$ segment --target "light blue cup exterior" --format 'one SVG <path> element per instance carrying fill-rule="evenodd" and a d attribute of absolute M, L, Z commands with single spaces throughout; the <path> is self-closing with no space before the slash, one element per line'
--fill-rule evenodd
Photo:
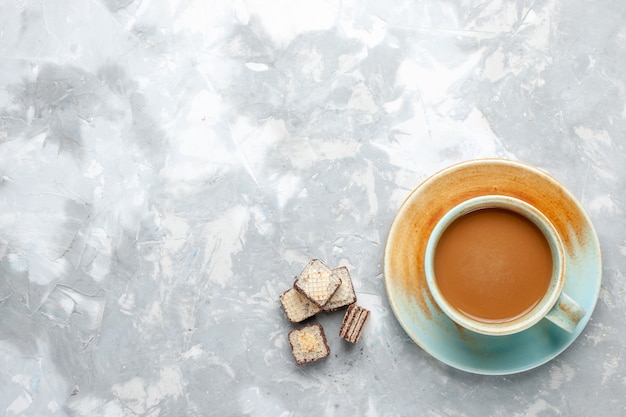
<path fill-rule="evenodd" d="M 573 333 L 581 319 L 585 314 L 585 310 L 563 292 L 563 288 L 566 275 L 566 265 L 563 245 L 559 236 L 551 222 L 538 209 L 523 201 L 509 196 L 499 195 L 486 195 L 464 201 L 446 213 L 436 225 L 433 230 L 428 241 L 424 258 L 426 281 L 434 300 L 441 310 L 452 320 L 459 325 L 469 330 L 479 333 L 492 336 L 505 336 L 521 332 L 533 326 L 545 318 L 568 332 Z M 471 212 L 487 208 L 498 208 L 510 210 L 524 216 L 535 224 L 544 235 L 549 245 L 553 259 L 553 268 L 551 281 L 544 297 L 531 311 L 511 321 L 489 323 L 475 320 L 464 315 L 448 303 L 439 290 L 434 270 L 434 257 L 439 240 L 446 228 L 457 219 Z"/>

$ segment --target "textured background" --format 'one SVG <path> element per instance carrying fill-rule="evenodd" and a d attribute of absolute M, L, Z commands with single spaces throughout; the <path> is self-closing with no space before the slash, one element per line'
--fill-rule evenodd
<path fill-rule="evenodd" d="M 0 1 L 0 414 L 6 416 L 398 416 L 560 416 L 621 415 L 626 414 L 626 194 L 626 3 L 620 0 L 454 1 L 149 0 L 29 1 Z M 461 160 L 493 156 L 522 160 L 546 170 L 566 185 L 585 207 L 594 222 L 603 250 L 603 283 L 597 307 L 583 335 L 557 359 L 523 374 L 495 377 L 467 374 L 437 362 L 411 341 L 396 322 L 386 298 L 382 275 L 382 251 L 392 218 L 407 194 L 434 171 Z M 329 359 L 303 367 L 295 366 L 285 337 L 290 329 L 277 298 L 312 257 L 350 268 L 360 303 L 373 312 L 360 344 L 348 347 L 337 336 L 342 314 L 320 316 L 332 346 Z"/>

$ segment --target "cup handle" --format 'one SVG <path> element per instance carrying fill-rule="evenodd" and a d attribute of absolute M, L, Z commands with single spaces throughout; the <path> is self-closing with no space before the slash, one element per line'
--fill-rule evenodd
<path fill-rule="evenodd" d="M 574 332 L 577 325 L 587 312 L 571 298 L 564 293 L 562 293 L 552 309 L 547 313 L 546 318 L 558 326 L 570 333 Z"/>

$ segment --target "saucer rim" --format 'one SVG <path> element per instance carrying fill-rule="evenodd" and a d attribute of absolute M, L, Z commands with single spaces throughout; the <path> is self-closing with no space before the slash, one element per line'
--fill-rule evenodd
<path fill-rule="evenodd" d="M 383 276 L 386 294 L 394 315 L 407 335 L 423 350 L 431 356 L 443 363 L 454 368 L 471 373 L 485 375 L 509 375 L 527 371 L 540 366 L 552 360 L 566 350 L 580 335 L 589 322 L 598 301 L 601 286 L 602 274 L 602 261 L 600 244 L 594 227 L 588 214 L 573 194 L 562 184 L 548 173 L 532 165 L 514 160 L 499 158 L 480 158 L 461 162 L 451 165 L 436 172 L 427 178 L 411 191 L 402 203 L 392 221 L 385 244 L 383 260 Z M 398 305 L 400 301 L 395 299 L 391 287 L 395 284 L 391 282 L 388 259 L 392 256 L 389 249 L 393 239 L 395 230 L 407 214 L 407 208 L 414 199 L 419 197 L 425 185 L 463 169 L 473 166 L 479 167 L 492 164 L 496 169 L 499 164 L 521 169 L 532 175 L 537 176 L 557 187 L 559 191 L 569 198 L 584 221 L 590 239 L 589 243 L 581 248 L 581 253 L 587 252 L 593 255 L 594 265 L 597 269 L 598 275 L 584 280 L 584 287 L 590 289 L 595 285 L 595 290 L 587 300 L 591 302 L 588 312 L 579 325 L 576 331 L 567 342 L 555 348 L 548 354 L 542 356 L 541 360 L 533 360 L 523 366 L 513 367 L 502 366 L 496 369 L 477 366 L 461 363 L 453 358 L 444 357 L 437 351 L 436 346 L 431 346 L 411 330 L 410 322 L 412 317 L 404 317 L 403 312 Z M 442 319 L 440 314 L 436 314 L 436 318 L 427 318 L 425 314 L 420 314 L 420 319 L 432 322 Z M 438 307 L 429 304 L 429 314 L 437 313 Z M 420 286 L 420 290 L 430 293 L 429 289 Z M 483 194 L 477 193 L 468 198 L 476 197 Z M 448 317 L 444 316 L 443 320 L 452 322 Z M 464 328 L 463 331 L 473 333 Z M 505 338 L 510 336 L 494 336 Z M 460 333 L 457 340 L 461 338 Z"/>

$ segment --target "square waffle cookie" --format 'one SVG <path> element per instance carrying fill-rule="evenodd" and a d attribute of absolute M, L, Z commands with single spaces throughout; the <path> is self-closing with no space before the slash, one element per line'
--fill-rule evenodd
<path fill-rule="evenodd" d="M 284 292 L 280 296 L 280 300 L 288 320 L 293 323 L 298 323 L 316 314 L 320 311 L 320 308 L 299 291 L 292 287 Z"/>
<path fill-rule="evenodd" d="M 293 330 L 289 332 L 288 337 L 292 352 L 296 363 L 300 365 L 310 362 L 316 361 L 329 356 L 330 350 L 321 324 L 311 324 L 298 329 Z"/>
<path fill-rule="evenodd" d="M 353 304 L 348 307 L 341 326 L 339 336 L 348 341 L 348 342 L 355 343 L 359 341 L 364 326 L 369 314 L 369 310 Z"/>
<path fill-rule="evenodd" d="M 316 305 L 321 308 L 326 304 L 337 290 L 341 283 L 341 279 L 339 275 L 335 274 L 319 259 L 312 259 L 297 277 L 294 283 L 294 287 L 312 301 Z"/>
<path fill-rule="evenodd" d="M 353 284 L 348 268 L 344 266 L 332 269 L 332 272 L 340 277 L 341 283 L 339 287 L 329 300 L 323 307 L 323 311 L 329 312 L 337 310 L 341 308 L 355 303 L 357 299 Z"/>

